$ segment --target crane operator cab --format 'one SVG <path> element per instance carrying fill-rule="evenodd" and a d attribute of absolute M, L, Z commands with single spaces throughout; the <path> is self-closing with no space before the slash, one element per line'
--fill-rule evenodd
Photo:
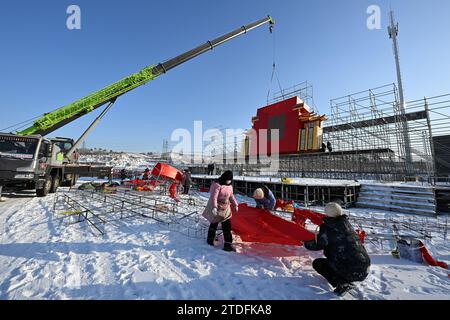
<path fill-rule="evenodd" d="M 55 137 L 57 138 L 52 138 L 50 139 L 53 145 L 59 149 L 59 151 L 56 155 L 55 160 L 63 162 L 61 163 L 66 163 L 77 162 L 77 161 L 79 157 L 79 153 L 75 150 L 73 155 L 72 160 L 69 157 L 68 153 L 73 146 L 74 144 L 74 140 L 69 138 Z"/>

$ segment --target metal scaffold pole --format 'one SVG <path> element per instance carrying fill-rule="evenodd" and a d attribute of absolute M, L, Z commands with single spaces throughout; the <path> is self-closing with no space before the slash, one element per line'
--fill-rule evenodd
<path fill-rule="evenodd" d="M 428 103 L 427 98 L 424 98 L 424 107 L 426 112 L 426 116 L 428 131 L 428 135 L 430 147 L 431 155 L 431 163 L 432 173 L 433 177 L 436 174 L 435 161 L 436 156 L 435 153 L 433 137 L 432 126 L 430 116 L 430 112 Z"/>

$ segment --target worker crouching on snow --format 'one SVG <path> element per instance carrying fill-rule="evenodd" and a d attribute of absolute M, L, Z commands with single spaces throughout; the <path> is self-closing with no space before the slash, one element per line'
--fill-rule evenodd
<path fill-rule="evenodd" d="M 228 251 L 236 251 L 232 245 L 231 222 L 232 211 L 231 210 L 231 204 L 236 212 L 238 211 L 238 204 L 233 192 L 232 182 L 233 178 L 233 173 L 230 171 L 226 171 L 220 176 L 218 180 L 212 183 L 210 190 L 210 197 L 207 205 L 202 215 L 210 222 L 207 239 L 207 243 L 213 246 L 217 228 L 219 223 L 221 223 L 224 240 L 224 245 L 223 250 Z"/>
<path fill-rule="evenodd" d="M 326 258 L 320 258 L 313 261 L 313 268 L 320 274 L 335 288 L 334 292 L 340 296 L 354 287 L 352 282 L 365 280 L 368 275 L 370 264 L 370 259 L 364 247 L 361 243 L 358 236 L 349 222 L 347 216 L 342 214 L 342 208 L 336 203 L 331 202 L 327 204 L 325 211 L 326 217 L 323 219 L 324 223 L 320 226 L 320 230 L 316 237 L 316 240 L 308 241 L 304 243 L 306 249 L 315 251 L 320 250 L 324 250 L 324 254 Z"/>
<path fill-rule="evenodd" d="M 262 187 L 255 190 L 253 196 L 256 202 L 256 208 L 271 210 L 275 210 L 276 200 L 272 192 L 268 187 L 264 186 L 262 186 Z"/>

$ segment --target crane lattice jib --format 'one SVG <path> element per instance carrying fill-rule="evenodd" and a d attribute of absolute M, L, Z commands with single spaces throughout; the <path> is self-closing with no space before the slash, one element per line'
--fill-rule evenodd
<path fill-rule="evenodd" d="M 33 125 L 17 133 L 20 135 L 29 135 L 36 134 L 45 135 L 53 131 L 98 108 L 108 102 L 114 102 L 116 98 L 152 80 L 175 67 L 188 61 L 234 38 L 258 27 L 266 23 L 273 25 L 274 21 L 269 15 L 267 17 L 251 23 L 201 45 L 184 53 L 157 65 L 152 65 L 145 68 L 138 72 L 93 93 L 68 105 L 49 113 L 45 114 L 34 122 Z"/>
<path fill-rule="evenodd" d="M 52 132 L 58 124 L 63 124 L 75 117 L 77 118 L 96 109 L 109 101 L 111 101 L 124 94 L 152 80 L 161 74 L 155 66 L 148 66 L 140 71 L 112 84 L 55 111 L 46 114 L 34 122 L 32 126 L 18 133 L 20 135 L 29 135 L 38 133 L 44 135 L 46 134 L 48 129 L 53 129 Z"/>

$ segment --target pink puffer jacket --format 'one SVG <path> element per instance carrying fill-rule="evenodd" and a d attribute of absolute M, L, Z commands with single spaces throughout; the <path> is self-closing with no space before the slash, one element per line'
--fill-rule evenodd
<path fill-rule="evenodd" d="M 227 220 L 231 218 L 231 211 L 230 204 L 236 209 L 238 205 L 237 201 L 233 193 L 233 187 L 230 185 L 221 185 L 215 181 L 211 186 L 210 191 L 210 197 L 207 206 L 202 215 L 212 223 L 214 223 Z M 225 216 L 221 218 L 213 215 L 211 211 L 213 208 L 216 208 L 220 211 L 224 212 Z"/>
<path fill-rule="evenodd" d="M 211 186 L 210 193 L 210 197 L 209 201 L 211 202 L 213 208 L 217 208 L 221 210 L 225 210 L 232 204 L 235 209 L 238 205 L 238 204 L 233 192 L 233 187 L 230 185 L 221 185 L 215 181 Z"/>

